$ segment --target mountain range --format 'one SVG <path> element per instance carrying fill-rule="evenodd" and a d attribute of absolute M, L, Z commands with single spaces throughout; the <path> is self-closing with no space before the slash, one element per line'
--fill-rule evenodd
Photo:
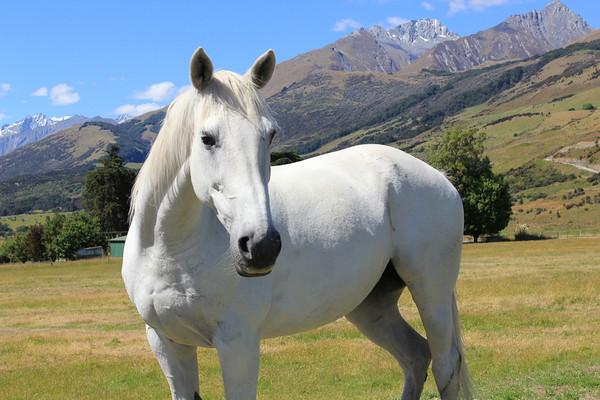
<path fill-rule="evenodd" d="M 589 34 L 592 29 L 583 18 L 572 11 L 558 0 L 554 0 L 540 11 L 532 11 L 526 14 L 511 16 L 495 27 L 461 38 L 436 19 L 425 19 L 407 22 L 391 29 L 375 26 L 368 29 L 361 28 L 334 43 L 300 55 L 278 65 L 271 82 L 266 89 L 266 95 L 272 95 L 314 73 L 325 71 L 355 71 L 417 74 L 424 69 L 452 72 L 462 71 L 490 63 L 527 58 L 561 47 Z"/>
<path fill-rule="evenodd" d="M 466 37 L 458 37 L 438 20 L 428 19 L 410 21 L 391 28 L 377 26 L 359 29 L 334 43 L 301 55 L 278 65 L 273 78 L 264 91 L 282 129 L 274 143 L 275 149 L 294 150 L 310 156 L 361 143 L 385 143 L 425 158 L 429 144 L 443 130 L 456 125 L 465 125 L 489 132 L 488 149 L 496 169 L 509 175 L 510 179 L 541 179 L 534 195 L 528 192 L 525 184 L 514 181 L 520 191 L 514 195 L 533 207 L 539 199 L 534 199 L 550 180 L 542 180 L 539 176 L 567 177 L 562 185 L 588 185 L 579 166 L 594 170 L 596 153 L 588 145 L 599 137 L 600 112 L 593 111 L 600 103 L 600 33 L 592 30 L 584 20 L 558 1 L 553 1 L 542 10 L 510 17 L 497 26 Z M 119 144 L 128 163 L 141 163 L 160 127 L 165 111 L 159 110 L 119 124 L 109 121 L 86 121 L 54 133 L 36 142 L 25 145 L 0 158 L 0 213 L 54 207 L 66 204 L 77 207 L 77 189 L 84 172 L 92 168 L 110 142 Z M 53 201 L 43 204 L 39 188 Z M 555 190 L 559 200 L 564 188 Z"/>
<path fill-rule="evenodd" d="M 43 114 L 39 113 L 24 118 L 14 123 L 0 127 L 0 157 L 24 145 L 38 141 L 52 134 L 76 125 L 80 125 L 89 121 L 101 121 L 109 123 L 117 123 L 110 119 L 99 117 L 88 118 L 80 115 L 56 117 L 49 117 Z"/>
<path fill-rule="evenodd" d="M 592 29 L 582 17 L 576 14 L 559 1 L 555 0 L 540 11 L 532 11 L 523 15 L 513 15 L 497 26 L 454 41 L 445 43 L 434 48 L 421 60 L 421 64 L 433 69 L 453 72 L 466 70 L 483 64 L 516 59 L 523 59 L 550 51 L 564 46 L 590 33 Z"/>
<path fill-rule="evenodd" d="M 377 25 L 367 29 L 361 28 L 336 42 L 323 47 L 297 56 L 278 65 L 271 81 L 265 90 L 267 96 L 272 95 L 314 72 L 323 71 L 368 72 L 396 73 L 417 60 L 425 53 L 439 44 L 458 39 L 460 35 L 450 32 L 448 27 L 436 19 L 419 19 L 405 22 L 393 28 L 387 29 Z"/>

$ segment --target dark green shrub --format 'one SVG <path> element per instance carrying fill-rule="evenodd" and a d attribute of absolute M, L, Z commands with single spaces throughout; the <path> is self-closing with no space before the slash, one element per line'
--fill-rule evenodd
<path fill-rule="evenodd" d="M 595 110 L 596 108 L 593 104 L 589 103 L 586 103 L 582 105 L 582 109 L 585 110 Z"/>

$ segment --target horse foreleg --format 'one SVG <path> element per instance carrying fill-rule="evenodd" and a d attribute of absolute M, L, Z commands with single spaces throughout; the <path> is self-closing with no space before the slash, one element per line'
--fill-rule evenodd
<path fill-rule="evenodd" d="M 215 342 L 221 366 L 226 400 L 255 400 L 256 398 L 259 368 L 260 346 L 260 340 L 258 335 L 248 330 L 235 329 L 233 330 L 227 330 L 223 329 L 217 336 Z"/>
<path fill-rule="evenodd" d="M 171 392 L 173 400 L 201 400 L 199 393 L 199 385 L 196 347 L 181 345 L 161 336 L 151 326 L 146 326 L 148 341 L 159 363 L 168 382 Z"/>

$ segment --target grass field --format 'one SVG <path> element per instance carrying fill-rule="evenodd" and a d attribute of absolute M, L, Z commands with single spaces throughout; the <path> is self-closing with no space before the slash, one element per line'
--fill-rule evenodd
<path fill-rule="evenodd" d="M 468 359 L 480 399 L 600 399 L 600 239 L 570 239 L 563 240 L 466 245 L 458 291 Z M 144 327 L 122 288 L 118 261 L 105 259 L 72 263 L 6 266 L 0 268 L 0 399 L 169 399 L 167 385 L 146 342 Z M 268 340 L 263 343 L 259 399 L 399 399 L 402 382 L 401 372 L 391 357 L 364 338 L 344 319 L 323 328 L 289 337 Z M 223 398 L 219 367 L 214 349 L 199 351 L 202 396 L 206 400 Z M 411 323 L 421 329 L 416 311 L 406 292 L 401 299 L 401 308 Z M 434 383 L 429 378 L 423 399 L 435 398 Z"/>
<path fill-rule="evenodd" d="M 4 216 L 0 217 L 0 222 L 6 223 L 11 229 L 15 230 L 20 227 L 24 226 L 25 227 L 36 224 L 45 222 L 46 218 L 53 215 L 53 212 L 38 212 L 36 213 L 20 214 L 16 215 Z M 66 214 L 66 212 L 62 212 L 62 214 Z"/>

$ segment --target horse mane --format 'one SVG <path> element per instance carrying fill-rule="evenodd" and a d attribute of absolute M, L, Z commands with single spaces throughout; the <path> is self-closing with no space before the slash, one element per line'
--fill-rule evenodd
<path fill-rule="evenodd" d="M 151 201 L 156 208 L 170 188 L 180 169 L 189 157 L 196 127 L 209 116 L 222 115 L 232 111 L 241 114 L 257 125 L 262 115 L 272 120 L 270 110 L 264 99 L 250 79 L 230 71 L 216 71 L 207 86 L 200 91 L 193 87 L 180 94 L 169 106 L 160 130 L 141 169 L 138 174 L 132 190 L 131 197 L 130 220 L 136 210 L 142 206 L 141 201 Z"/>

